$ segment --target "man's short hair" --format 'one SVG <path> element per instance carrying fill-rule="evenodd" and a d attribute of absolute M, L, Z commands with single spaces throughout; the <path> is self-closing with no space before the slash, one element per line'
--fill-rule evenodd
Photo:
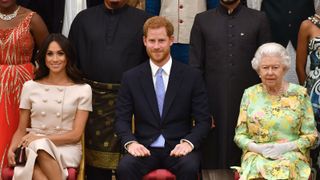
<path fill-rule="evenodd" d="M 146 38 L 149 29 L 156 29 L 158 28 L 165 27 L 167 34 L 168 37 L 171 37 L 173 35 L 174 29 L 172 23 L 164 17 L 159 16 L 155 16 L 150 18 L 144 23 L 143 30 L 144 35 Z"/>

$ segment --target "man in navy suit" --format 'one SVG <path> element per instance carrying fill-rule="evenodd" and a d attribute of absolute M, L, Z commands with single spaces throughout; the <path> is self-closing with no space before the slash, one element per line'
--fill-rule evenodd
<path fill-rule="evenodd" d="M 163 168 L 168 169 L 176 175 L 178 180 L 182 179 L 191 180 L 197 179 L 197 175 L 200 167 L 200 158 L 199 147 L 201 142 L 209 132 L 211 119 L 208 107 L 208 100 L 203 79 L 200 71 L 172 59 L 170 55 L 170 47 L 174 41 L 173 32 L 173 26 L 168 20 L 163 17 L 156 16 L 147 20 L 144 25 L 144 41 L 150 60 L 124 73 L 118 97 L 116 108 L 116 117 L 115 128 L 122 145 L 128 152 L 120 161 L 117 171 L 119 179 L 141 180 L 143 176 L 154 169 Z M 134 115 L 134 134 L 132 131 L 132 118 Z"/>

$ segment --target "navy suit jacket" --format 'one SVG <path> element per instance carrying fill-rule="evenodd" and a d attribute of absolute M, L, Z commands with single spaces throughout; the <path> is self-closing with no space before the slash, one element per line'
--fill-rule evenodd
<path fill-rule="evenodd" d="M 203 79 L 201 74 L 198 70 L 176 61 L 173 61 L 165 97 L 162 117 L 161 119 L 158 109 L 156 96 L 153 83 L 150 62 L 146 62 L 124 73 L 117 101 L 116 110 L 116 120 L 115 124 L 116 132 L 121 141 L 122 145 L 130 141 L 137 141 L 147 147 L 152 143 L 162 134 L 166 141 L 166 147 L 173 148 L 179 143 L 181 139 L 186 139 L 193 143 L 196 150 L 199 146 L 201 141 L 206 136 L 210 129 L 211 119 L 208 107 L 208 100 Z M 132 115 L 134 115 L 135 128 L 135 132 L 132 134 Z"/>

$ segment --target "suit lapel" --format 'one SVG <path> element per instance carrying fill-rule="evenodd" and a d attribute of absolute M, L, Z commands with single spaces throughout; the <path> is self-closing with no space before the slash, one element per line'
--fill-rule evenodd
<path fill-rule="evenodd" d="M 152 77 L 151 68 L 148 62 L 147 62 L 141 71 L 140 82 L 142 89 L 143 90 L 147 100 L 156 118 L 157 119 L 159 120 L 158 122 L 160 123 L 160 114 L 158 108 L 156 96 L 153 83 Z"/>
<path fill-rule="evenodd" d="M 162 119 L 164 119 L 166 116 L 175 97 L 179 89 L 181 82 L 183 78 L 182 73 L 182 69 L 178 68 L 181 67 L 173 60 L 168 84 L 165 97 L 163 111 Z"/>

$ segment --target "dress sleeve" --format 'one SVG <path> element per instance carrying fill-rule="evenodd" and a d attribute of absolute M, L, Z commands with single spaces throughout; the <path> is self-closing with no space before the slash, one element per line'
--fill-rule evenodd
<path fill-rule="evenodd" d="M 304 95 L 302 95 L 302 110 L 301 108 L 302 115 L 300 116 L 301 120 L 300 119 L 301 124 L 300 129 L 300 137 L 296 142 L 297 145 L 299 149 L 302 153 L 306 153 L 307 150 L 314 144 L 318 137 L 315 123 L 314 116 L 310 100 L 310 98 L 305 91 Z"/>
<path fill-rule="evenodd" d="M 30 88 L 30 81 L 28 81 L 24 83 L 21 93 L 20 98 L 20 103 L 19 108 L 22 109 L 31 109 L 32 106 L 30 98 L 30 92 L 31 94 L 30 90 L 33 88 Z"/>
<path fill-rule="evenodd" d="M 241 149 L 246 150 L 247 148 L 248 143 L 253 141 L 250 136 L 249 133 L 247 123 L 247 118 L 248 118 L 247 114 L 247 110 L 249 103 L 249 98 L 248 91 L 246 90 L 243 95 L 240 106 L 240 110 L 237 125 L 235 131 L 235 135 L 234 140 L 235 142 Z"/>
<path fill-rule="evenodd" d="M 83 87 L 83 89 L 79 100 L 78 109 L 81 110 L 92 111 L 92 91 L 90 85 L 86 84 Z"/>

